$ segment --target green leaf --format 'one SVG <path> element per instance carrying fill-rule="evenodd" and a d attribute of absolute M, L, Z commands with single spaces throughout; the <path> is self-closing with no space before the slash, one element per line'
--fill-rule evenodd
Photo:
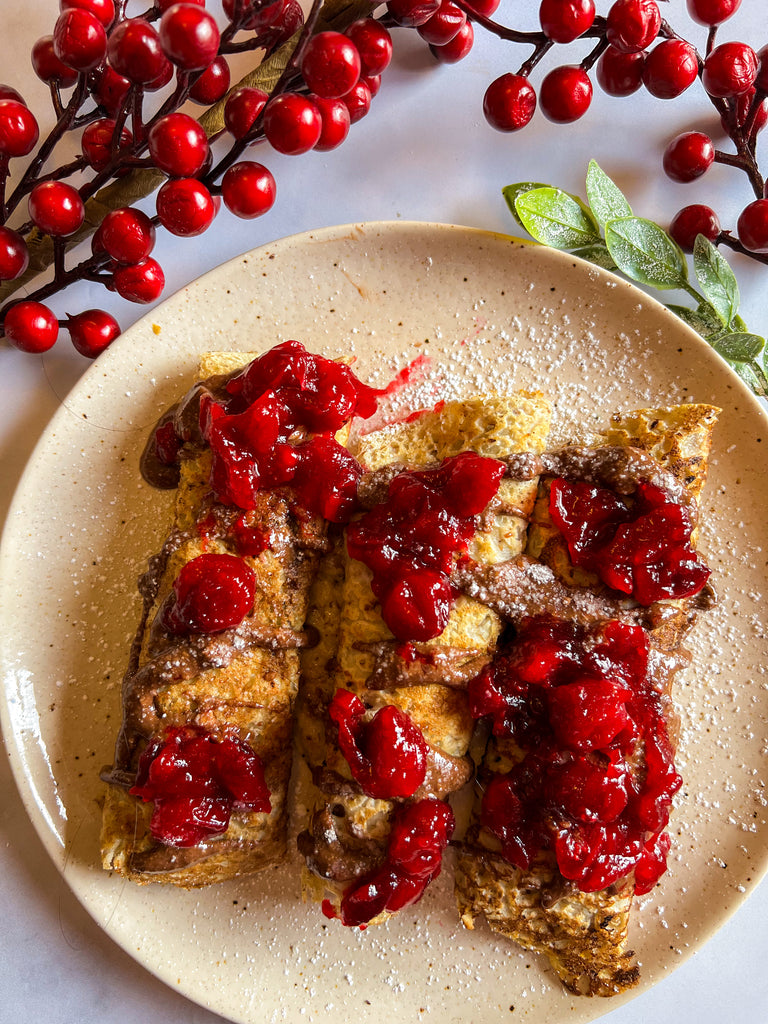
<path fill-rule="evenodd" d="M 527 192 L 548 187 L 545 184 L 536 182 L 519 182 L 508 185 L 502 189 L 502 194 L 512 215 L 520 226 L 525 230 L 525 226 L 519 216 L 515 205 L 517 198 Z"/>
<path fill-rule="evenodd" d="M 609 221 L 605 227 L 606 244 L 618 268 L 631 279 L 658 289 L 685 288 L 688 279 L 686 262 L 682 251 L 658 225 L 644 218 L 631 217 Z"/>
<path fill-rule="evenodd" d="M 695 310 L 690 308 L 673 304 L 667 304 L 667 308 L 708 341 L 722 334 L 722 323 L 709 304 L 701 305 Z"/>
<path fill-rule="evenodd" d="M 604 243 L 602 242 L 572 250 L 572 255 L 576 256 L 609 271 L 616 271 L 616 265 Z"/>
<path fill-rule="evenodd" d="M 516 198 L 515 207 L 522 224 L 532 237 L 538 241 L 558 249 L 569 250 L 601 242 L 599 228 L 585 204 L 575 196 L 553 187 L 541 187 L 523 193 Z"/>
<path fill-rule="evenodd" d="M 713 348 L 724 358 L 730 362 L 750 362 L 757 359 L 763 351 L 766 344 L 765 339 L 752 333 L 729 333 L 713 341 Z"/>
<path fill-rule="evenodd" d="M 609 221 L 621 218 L 632 217 L 632 210 L 628 201 L 616 184 L 606 175 L 595 161 L 591 160 L 588 167 L 586 182 L 586 191 L 590 207 L 599 224 L 603 226 Z"/>
<path fill-rule="evenodd" d="M 729 264 L 713 244 L 704 236 L 699 234 L 695 241 L 693 256 L 694 271 L 704 294 L 726 327 L 730 327 L 738 310 L 740 298 L 737 280 Z"/>
<path fill-rule="evenodd" d="M 764 375 L 756 370 L 750 363 L 735 361 L 728 363 L 736 373 L 750 388 L 754 393 L 761 397 L 768 397 L 768 381 Z"/>

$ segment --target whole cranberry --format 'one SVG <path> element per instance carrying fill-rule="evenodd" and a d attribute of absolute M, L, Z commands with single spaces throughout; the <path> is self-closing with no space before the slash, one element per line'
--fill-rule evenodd
<path fill-rule="evenodd" d="M 82 355 L 88 358 L 95 358 L 108 347 L 120 333 L 119 323 L 108 312 L 98 309 L 89 309 L 67 319 L 66 324 L 74 348 Z"/>
<path fill-rule="evenodd" d="M 741 5 L 741 0 L 686 0 L 689 13 L 692 19 L 703 25 L 712 26 L 718 25 L 733 15 Z"/>
<path fill-rule="evenodd" d="M 133 302 L 145 304 L 152 302 L 159 297 L 165 284 L 165 278 L 161 267 L 151 256 L 137 264 L 125 265 L 116 265 L 113 274 L 113 283 L 115 289 L 121 297 Z"/>
<path fill-rule="evenodd" d="M 728 112 L 721 115 L 721 123 L 726 134 L 732 129 L 728 119 L 733 118 L 737 127 L 742 130 L 749 126 L 749 138 L 755 138 L 758 133 L 763 130 L 768 122 L 768 97 L 764 97 L 757 103 L 755 87 L 735 98 L 735 102 Z"/>
<path fill-rule="evenodd" d="M 365 75 L 379 75 L 387 68 L 391 61 L 393 50 L 392 38 L 388 30 L 375 19 L 368 17 L 354 22 L 346 29 L 346 33 L 358 49 L 361 63 L 361 73 Z"/>
<path fill-rule="evenodd" d="M 327 31 L 318 33 L 309 40 L 302 59 L 301 68 L 303 78 L 310 90 L 318 95 L 337 99 L 351 90 L 359 79 L 361 71 L 361 63 L 359 53 L 354 43 L 345 35 L 339 32 Z"/>
<path fill-rule="evenodd" d="M 36 145 L 39 137 L 39 128 L 35 117 L 32 113 L 24 104 L 14 100 L 2 100 L 0 104 L 0 154 L 10 157 L 18 157 L 28 155 Z"/>
<path fill-rule="evenodd" d="M 166 10 L 161 19 L 159 30 L 161 45 L 167 57 L 177 66 L 188 71 L 204 69 L 218 56 L 220 34 L 214 18 L 205 9 L 189 3 L 177 3 Z"/>
<path fill-rule="evenodd" d="M 158 74 L 150 80 L 144 84 L 145 91 L 157 91 L 165 87 L 172 80 L 174 73 L 174 67 L 168 59 L 163 54 L 163 60 Z"/>
<path fill-rule="evenodd" d="M 190 88 L 189 97 L 192 101 L 202 105 L 209 106 L 217 102 L 225 96 L 229 89 L 231 76 L 229 66 L 225 57 L 219 56 L 211 63 Z"/>
<path fill-rule="evenodd" d="M 0 101 L 11 100 L 21 103 L 23 105 L 27 105 L 21 94 L 14 88 L 5 84 L 0 84 Z"/>
<path fill-rule="evenodd" d="M 542 81 L 539 96 L 540 108 L 547 119 L 556 123 L 569 123 L 579 119 L 586 111 L 590 105 L 593 93 L 591 82 L 587 72 L 579 66 L 561 66 L 550 71 Z"/>
<path fill-rule="evenodd" d="M 320 137 L 314 148 L 318 151 L 324 152 L 334 150 L 345 141 L 349 132 L 351 123 L 349 111 L 342 99 L 334 99 L 312 95 L 309 97 L 319 111 L 322 122 L 322 127 Z M 370 79 L 366 77 L 365 82 L 370 90 Z"/>
<path fill-rule="evenodd" d="M 205 131 L 195 119 L 188 115 L 177 111 L 163 116 L 152 125 L 148 137 L 149 153 L 155 165 L 167 174 L 176 177 L 191 177 L 197 174 L 204 165 L 209 151 L 209 144 Z"/>
<path fill-rule="evenodd" d="M 98 18 L 89 11 L 81 8 L 72 8 L 61 13 L 55 24 L 53 35 L 53 46 L 56 56 L 66 65 L 80 72 L 91 70 L 103 62 L 107 49 L 107 37 L 105 27 Z"/>
<path fill-rule="evenodd" d="M 606 23 L 606 38 L 610 45 L 623 52 L 629 53 L 643 51 L 657 38 L 661 23 L 661 17 L 658 5 L 654 0 L 616 0 L 609 10 Z"/>
<path fill-rule="evenodd" d="M 596 68 L 596 78 L 603 91 L 610 95 L 617 96 L 627 96 L 637 91 L 642 84 L 642 78 L 645 61 L 645 53 L 641 51 L 625 53 L 610 45 L 599 58 Z"/>
<path fill-rule="evenodd" d="M 656 45 L 646 57 L 643 73 L 643 83 L 652 96 L 663 99 L 675 98 L 683 93 L 696 80 L 698 73 L 698 66 L 695 49 L 688 43 L 679 39 L 667 39 Z"/>
<path fill-rule="evenodd" d="M 350 119 L 350 123 L 355 123 L 367 115 L 370 109 L 372 98 L 371 90 L 366 81 L 360 79 L 350 92 L 341 98 L 348 111 Z"/>
<path fill-rule="evenodd" d="M 36 184 L 30 193 L 28 201 L 29 214 L 40 231 L 55 237 L 67 237 L 79 229 L 84 219 L 84 205 L 79 193 L 74 187 L 62 181 L 46 181 Z"/>
<path fill-rule="evenodd" d="M 242 87 L 232 92 L 226 99 L 224 111 L 224 122 L 227 129 L 236 139 L 240 139 L 247 135 L 262 112 L 269 98 L 269 94 L 263 90 L 255 87 Z"/>
<path fill-rule="evenodd" d="M 113 142 L 116 125 L 116 121 L 110 118 L 100 118 L 85 127 L 81 140 L 83 155 L 89 165 L 97 171 L 101 171 L 111 163 Z M 121 129 L 118 151 L 129 149 L 133 141 L 131 132 L 125 127 Z"/>
<path fill-rule="evenodd" d="M 183 178 L 166 181 L 158 191 L 156 199 L 157 214 L 164 227 L 173 234 L 180 237 L 193 237 L 201 234 L 212 224 L 216 211 L 216 206 L 208 188 L 195 178 Z"/>
<path fill-rule="evenodd" d="M 116 118 L 122 107 L 131 85 L 130 81 L 116 72 L 108 63 L 107 64 L 89 76 L 89 90 L 96 104 L 104 109 L 110 117 Z"/>
<path fill-rule="evenodd" d="M 539 18 L 542 29 L 549 39 L 554 42 L 563 44 L 568 43 L 576 39 L 591 27 L 595 18 L 595 7 L 594 0 L 542 0 L 539 11 Z"/>
<path fill-rule="evenodd" d="M 768 252 L 768 197 L 754 201 L 744 208 L 737 221 L 737 235 L 742 244 L 751 252 L 764 253 Z"/>
<path fill-rule="evenodd" d="M 466 22 L 467 18 L 463 10 L 449 0 L 442 0 L 439 10 L 422 25 L 417 28 L 418 35 L 429 44 L 440 46 L 451 42 Z"/>
<path fill-rule="evenodd" d="M 368 75 L 366 76 L 361 76 L 360 81 L 367 86 L 372 98 L 376 96 L 380 90 L 381 84 L 381 75 Z"/>
<path fill-rule="evenodd" d="M 267 141 L 279 152 L 289 155 L 296 155 L 307 152 L 315 146 L 320 137 L 322 126 L 321 118 L 318 110 L 310 100 L 295 93 L 284 93 L 271 99 L 265 107 L 264 116 L 264 130 Z"/>
<path fill-rule="evenodd" d="M 33 46 L 31 54 L 32 67 L 37 77 L 47 84 L 55 82 L 61 88 L 68 88 L 75 84 L 79 73 L 74 69 L 64 64 L 55 53 L 52 35 L 46 35 L 37 40 Z"/>
<path fill-rule="evenodd" d="M 276 196 L 276 185 L 274 177 L 268 169 L 260 163 L 249 161 L 240 161 L 228 169 L 222 179 L 222 196 L 225 206 L 238 217 L 249 219 L 263 215 L 273 206 Z"/>
<path fill-rule="evenodd" d="M 708 94 L 716 98 L 727 98 L 746 93 L 753 85 L 758 75 L 758 58 L 754 50 L 748 45 L 738 42 L 727 42 L 714 48 L 705 60 L 702 75 L 702 82 Z"/>
<path fill-rule="evenodd" d="M 59 6 L 62 11 L 77 8 L 83 9 L 94 15 L 101 22 L 105 29 L 109 29 L 115 18 L 115 9 L 114 0 L 60 0 Z"/>
<path fill-rule="evenodd" d="M 456 63 L 465 58 L 471 50 L 474 43 L 474 30 L 471 21 L 467 20 L 452 39 L 447 43 L 440 45 L 430 45 L 430 51 L 435 58 L 442 63 L 451 64 Z"/>
<path fill-rule="evenodd" d="M 535 111 L 537 100 L 535 91 L 526 77 L 510 73 L 506 73 L 495 80 L 489 85 L 484 96 L 483 109 L 485 117 L 489 124 L 498 131 L 509 132 L 517 131 L 525 127 L 530 121 Z"/>
<path fill-rule="evenodd" d="M 133 18 L 121 22 L 111 31 L 108 42 L 107 57 L 111 66 L 117 74 L 133 83 L 144 84 L 153 81 L 162 71 L 166 60 L 157 31 L 143 18 Z"/>
<path fill-rule="evenodd" d="M 101 244 L 110 257 L 119 263 L 126 264 L 139 263 L 149 255 L 154 247 L 156 234 L 154 226 L 148 216 L 140 210 L 128 206 L 108 212 L 101 223 L 99 231 Z"/>
<path fill-rule="evenodd" d="M 3 329 L 6 337 L 11 344 L 22 351 L 37 354 L 47 351 L 55 344 L 59 331 L 58 319 L 47 306 L 39 302 L 31 300 L 23 300 L 16 303 L 6 312 L 3 322 Z"/>
<path fill-rule="evenodd" d="M 669 234 L 684 252 L 693 252 L 696 238 L 700 233 L 711 242 L 715 242 L 721 231 L 720 222 L 715 212 L 708 206 L 700 204 L 693 204 L 683 208 L 675 215 L 669 227 Z"/>
<path fill-rule="evenodd" d="M 441 0 L 388 0 L 387 7 L 389 13 L 396 24 L 405 27 L 417 27 L 425 22 L 439 10 Z"/>
<path fill-rule="evenodd" d="M 760 89 L 763 93 L 768 93 L 768 43 L 757 52 L 758 62 L 758 73 L 755 82 L 755 86 Z"/>
<path fill-rule="evenodd" d="M 231 22 L 239 11 L 238 24 L 240 28 L 247 30 L 263 29 L 274 25 L 283 20 L 288 5 L 287 0 L 274 0 L 270 3 L 263 0 L 223 0 L 223 6 L 224 12 Z"/>
<path fill-rule="evenodd" d="M 691 182 L 706 172 L 714 161 L 714 147 L 710 137 L 700 132 L 691 131 L 680 134 L 668 144 L 663 154 L 663 168 L 668 177 L 675 181 L 683 183 Z"/>
<path fill-rule="evenodd" d="M 29 252 L 24 238 L 17 232 L 3 225 L 0 229 L 0 281 L 15 280 L 25 272 L 29 263 Z"/>

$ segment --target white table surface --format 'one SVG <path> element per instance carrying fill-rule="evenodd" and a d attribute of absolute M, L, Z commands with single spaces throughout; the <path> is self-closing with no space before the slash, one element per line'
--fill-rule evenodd
<path fill-rule="evenodd" d="M 479 33 L 475 51 L 460 65 L 436 66 L 414 32 L 395 32 L 395 58 L 371 111 L 337 152 L 292 158 L 263 153 L 278 182 L 278 204 L 260 221 L 239 221 L 223 212 L 202 239 L 188 241 L 161 234 L 155 254 L 167 272 L 166 296 L 214 266 L 257 245 L 304 230 L 359 221 L 397 219 L 445 222 L 516 233 L 500 193 L 503 186 L 518 179 L 550 182 L 582 194 L 587 161 L 594 157 L 627 193 L 636 211 L 664 223 L 689 201 L 715 204 L 724 225 L 733 225 L 740 209 L 753 198 L 744 178 L 729 168 L 715 165 L 701 181 L 687 187 L 669 182 L 661 172 L 661 153 L 668 138 L 690 128 L 715 131 L 717 122 L 697 85 L 678 101 L 661 102 L 642 92 L 622 101 L 597 94 L 585 120 L 558 128 L 538 115 L 525 131 L 507 137 L 486 126 L 481 108 L 484 89 L 496 75 L 516 68 L 527 53 Z M 131 1019 L 163 1024 L 211 1024 L 222 1019 L 167 988 L 104 935 L 73 896 L 52 865 L 24 810 L 3 751 L 0 755 L 0 1021 L 36 1020 L 45 1024 L 124 1024 Z M 615 1011 L 608 1001 L 595 1008 L 611 1024 L 669 1021 L 678 1024 L 723 1024 L 768 1021 L 768 883 L 764 882 L 709 943 L 655 988 Z M 65 337 L 44 357 L 25 356 L 0 344 L 0 522 L 23 468 L 48 420 L 90 362 L 76 354 Z M 32 76 L 27 55 L 36 38 L 51 31 L 57 12 L 56 0 L 29 0 L 24 4 L 4 4 L 0 49 L 0 78 L 20 89 L 36 113 L 46 110 L 46 89 Z M 741 258 L 731 258 L 741 284 L 743 317 L 758 334 L 768 331 L 767 271 Z M 52 304 L 59 315 L 96 305 L 114 312 L 124 329 L 145 312 L 94 285 L 80 285 Z M 740 13 L 722 30 L 721 39 L 742 37 L 757 47 L 768 39 L 764 0 L 744 0 Z M 501 13 L 518 28 L 537 28 L 537 0 L 502 0 Z M 676 28 L 703 48 L 705 31 L 689 22 L 683 0 L 672 0 L 663 11 Z M 558 62 L 578 61 L 583 50 L 576 44 L 558 54 Z M 609 4 L 598 0 L 598 11 L 606 14 Z"/>

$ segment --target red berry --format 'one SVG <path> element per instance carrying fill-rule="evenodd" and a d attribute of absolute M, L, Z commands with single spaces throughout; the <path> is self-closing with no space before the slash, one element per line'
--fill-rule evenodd
<path fill-rule="evenodd" d="M 536 108 L 536 93 L 527 78 L 520 75 L 507 73 L 493 81 L 486 91 L 483 103 L 484 114 L 489 124 L 498 131 L 510 132 L 519 130 L 529 124 Z"/>
<path fill-rule="evenodd" d="M 692 131 L 679 135 L 668 144 L 663 154 L 663 168 L 668 177 L 675 181 L 683 183 L 691 182 L 706 172 L 714 161 L 714 147 L 711 138 L 704 133 Z"/>
<path fill-rule="evenodd" d="M 346 107 L 348 111 L 351 123 L 355 123 L 362 119 L 369 112 L 372 99 L 372 94 L 370 89 L 366 82 L 361 79 L 349 93 L 342 97 L 342 101 Z"/>
<path fill-rule="evenodd" d="M 542 29 L 549 39 L 557 43 L 565 44 L 575 40 L 592 26 L 595 16 L 595 7 L 594 0 L 542 0 L 539 11 L 539 18 Z"/>
<path fill-rule="evenodd" d="M 224 120 L 227 130 L 237 139 L 243 138 L 251 129 L 264 108 L 270 95 L 263 90 L 253 87 L 243 87 L 234 91 L 226 100 L 224 111 Z"/>
<path fill-rule="evenodd" d="M 37 121 L 31 111 L 22 103 L 12 100 L 2 100 L 0 104 L 0 154 L 11 157 L 18 157 L 28 155 L 36 145 L 39 137 L 39 130 Z"/>
<path fill-rule="evenodd" d="M 122 264 L 132 264 L 139 263 L 149 255 L 154 247 L 156 234 L 154 226 L 148 215 L 137 209 L 127 207 L 108 212 L 101 223 L 99 231 L 101 245 L 111 258 Z"/>
<path fill-rule="evenodd" d="M 381 84 L 381 75 L 367 75 L 361 77 L 360 81 L 365 84 L 368 88 L 372 98 L 376 96 L 380 90 Z"/>
<path fill-rule="evenodd" d="M 606 24 L 606 37 L 608 42 L 617 49 L 623 52 L 638 52 L 649 46 L 657 37 L 661 23 L 661 17 L 658 5 L 654 0 L 616 0 L 608 12 Z"/>
<path fill-rule="evenodd" d="M 314 148 L 322 152 L 330 151 L 338 147 L 346 138 L 349 132 L 351 124 L 349 110 L 342 99 L 334 99 L 312 95 L 310 98 L 317 108 L 321 116 L 322 126 L 320 137 Z M 371 80 L 366 79 L 366 85 Z"/>
<path fill-rule="evenodd" d="M 78 72 L 64 64 L 55 53 L 52 34 L 37 40 L 33 46 L 31 54 L 32 67 L 37 77 L 47 84 L 55 82 L 62 88 L 68 88 L 76 83 L 78 76 Z"/>
<path fill-rule="evenodd" d="M 661 42 L 647 55 L 643 71 L 643 82 L 646 88 L 653 96 L 663 99 L 675 98 L 680 95 L 696 80 L 698 73 L 698 66 L 695 49 L 688 43 L 678 39 L 669 39 Z"/>
<path fill-rule="evenodd" d="M 264 130 L 266 138 L 276 151 L 290 155 L 296 155 L 307 152 L 315 146 L 320 137 L 322 126 L 321 118 L 318 110 L 310 100 L 295 93 L 285 93 L 272 98 L 266 106 L 264 113 Z"/>
<path fill-rule="evenodd" d="M 29 195 L 28 203 L 29 213 L 32 219 L 41 232 L 57 237 L 69 236 L 79 229 L 84 219 L 84 205 L 78 191 L 69 184 L 59 181 L 47 181 L 36 184 Z"/>
<path fill-rule="evenodd" d="M 89 309 L 67 319 L 66 324 L 73 345 L 80 354 L 89 358 L 94 358 L 107 348 L 120 333 L 120 327 L 116 320 L 108 313 L 99 309 Z"/>
<path fill-rule="evenodd" d="M 178 3 L 169 8 L 162 16 L 159 31 L 162 48 L 169 59 L 180 68 L 189 71 L 206 68 L 218 55 L 220 36 L 219 30 L 213 17 L 204 9 L 189 3 Z"/>
<path fill-rule="evenodd" d="M 209 144 L 205 131 L 197 121 L 189 115 L 180 112 L 176 112 L 164 116 L 154 123 L 148 135 L 149 153 L 155 165 L 167 174 L 176 177 L 190 177 L 196 175 L 204 165 L 209 151 Z"/>
<path fill-rule="evenodd" d="M 768 122 L 768 97 L 762 97 L 755 107 L 757 89 L 753 88 L 735 98 L 733 106 L 728 112 L 721 115 L 721 123 L 727 134 L 730 130 L 729 118 L 733 118 L 737 127 L 743 130 L 752 118 L 749 128 L 750 138 L 754 138 L 759 132 L 763 130 Z"/>
<path fill-rule="evenodd" d="M 244 559 L 228 554 L 205 553 L 184 564 L 173 585 L 174 600 L 165 616 L 164 625 L 177 633 L 219 632 L 238 625 L 252 610 L 255 593 L 256 578 L 253 570 Z"/>
<path fill-rule="evenodd" d="M 107 36 L 104 26 L 98 18 L 88 10 L 75 8 L 62 12 L 56 22 L 53 34 L 53 46 L 55 54 L 64 64 L 81 72 L 93 69 L 103 61 L 107 50 Z"/>
<path fill-rule="evenodd" d="M 155 5 L 161 14 L 165 13 L 168 9 L 180 1 L 178 0 L 155 0 Z M 184 2 L 192 4 L 201 7 L 206 7 L 206 0 L 184 0 Z"/>
<path fill-rule="evenodd" d="M 260 163 L 249 161 L 241 161 L 229 168 L 224 175 L 221 184 L 223 201 L 228 210 L 239 217 L 249 219 L 257 217 L 265 213 L 273 206 L 276 196 L 276 182 L 270 171 Z"/>
<path fill-rule="evenodd" d="M 21 94 L 14 88 L 4 84 L 0 84 L 0 101 L 11 100 L 21 103 L 23 105 L 27 105 Z"/>
<path fill-rule="evenodd" d="M 42 303 L 30 300 L 24 300 L 15 304 L 6 312 L 3 323 L 3 327 L 6 338 L 19 350 L 34 354 L 45 352 L 54 345 L 58 337 L 59 327 L 57 319 L 51 310 Z"/>
<path fill-rule="evenodd" d="M 239 9 L 240 16 L 238 22 L 240 28 L 250 30 L 269 27 L 281 20 L 288 6 L 286 0 L 274 0 L 270 3 L 257 0 L 223 0 L 224 13 L 232 21 Z"/>
<path fill-rule="evenodd" d="M 151 256 L 137 264 L 125 265 L 119 265 L 114 269 L 113 278 L 114 289 L 124 298 L 135 303 L 150 303 L 159 297 L 165 285 L 165 277 L 159 264 Z"/>
<path fill-rule="evenodd" d="M 641 51 L 630 53 L 625 53 L 609 45 L 600 58 L 596 67 L 596 78 L 603 91 L 610 95 L 617 96 L 628 96 L 638 90 L 642 84 L 642 78 L 645 59 L 645 53 Z"/>
<path fill-rule="evenodd" d="M 431 44 L 430 49 L 433 56 L 442 63 L 451 64 L 456 63 L 465 58 L 471 50 L 474 42 L 474 31 L 471 21 L 467 20 L 452 39 L 447 43 L 437 46 Z"/>
<path fill-rule="evenodd" d="M 737 224 L 737 232 L 739 240 L 749 251 L 761 253 L 768 252 L 768 197 L 751 202 L 740 214 Z"/>
<path fill-rule="evenodd" d="M 361 74 L 366 75 L 380 75 L 387 67 L 391 61 L 393 49 L 391 36 L 387 29 L 373 18 L 364 18 L 352 23 L 346 30 L 347 35 L 357 47 L 361 63 Z"/>
<path fill-rule="evenodd" d="M 439 10 L 422 25 L 417 28 L 418 34 L 429 44 L 439 46 L 444 45 L 452 41 L 467 20 L 465 12 L 449 0 L 442 0 Z"/>
<path fill-rule="evenodd" d="M 88 11 L 96 17 L 107 30 L 115 20 L 115 6 L 113 0 L 60 0 L 60 9 L 63 11 L 70 9 L 80 8 Z"/>
<path fill-rule="evenodd" d="M 110 65 L 106 64 L 103 68 L 89 76 L 89 89 L 96 104 L 104 109 L 109 116 L 115 118 L 119 114 L 131 85 L 130 81 L 117 73 Z"/>
<path fill-rule="evenodd" d="M 157 91 L 165 87 L 171 80 L 174 74 L 174 67 L 168 59 L 163 56 L 161 68 L 157 75 L 144 84 L 145 91 Z"/>
<path fill-rule="evenodd" d="M 427 21 L 439 8 L 441 0 L 388 0 L 387 5 L 388 12 L 397 24 L 404 27 L 417 27 Z"/>
<path fill-rule="evenodd" d="M 229 89 L 230 81 L 230 69 L 225 57 L 221 56 L 215 59 L 195 82 L 190 89 L 189 98 L 193 101 L 208 107 L 222 99 Z"/>
<path fill-rule="evenodd" d="M 718 25 L 733 15 L 740 8 L 741 0 L 687 0 L 687 8 L 692 19 L 704 25 L 711 26 Z"/>
<path fill-rule="evenodd" d="M 728 98 L 745 93 L 752 87 L 757 77 L 758 69 L 758 59 L 754 50 L 748 45 L 738 42 L 727 42 L 714 48 L 705 60 L 702 76 L 702 82 L 708 94 L 716 98 Z"/>
<path fill-rule="evenodd" d="M 148 22 L 140 18 L 133 18 L 119 23 L 110 33 L 107 52 L 109 63 L 117 74 L 133 83 L 144 84 L 153 80 L 162 72 L 166 61 L 157 32 Z"/>
<path fill-rule="evenodd" d="M 570 123 L 580 118 L 587 110 L 591 102 L 593 92 L 590 79 L 586 71 L 578 66 L 561 66 L 550 71 L 542 81 L 540 89 L 540 106 L 543 114 L 551 121 L 558 123 Z"/>
<path fill-rule="evenodd" d="M 0 229 L 0 281 L 14 280 L 24 273 L 29 263 L 29 254 L 25 240 L 20 234 L 3 225 Z"/>
<path fill-rule="evenodd" d="M 704 235 L 709 241 L 714 242 L 719 235 L 721 229 L 719 219 L 713 210 L 709 206 L 698 204 L 692 204 L 681 209 L 674 217 L 669 227 L 669 234 L 684 252 L 693 252 L 695 241 L 698 234 Z"/>
<path fill-rule="evenodd" d="M 318 33 L 310 39 L 303 56 L 301 66 L 302 75 L 307 86 L 317 95 L 333 98 L 341 97 L 352 89 L 358 80 L 361 72 L 361 63 L 359 53 L 354 43 L 346 36 L 339 32 L 327 31 Z"/>
<path fill-rule="evenodd" d="M 194 178 L 183 178 L 166 181 L 158 191 L 156 202 L 157 213 L 163 226 L 173 234 L 182 237 L 192 237 L 203 233 L 211 224 L 216 212 L 216 207 L 209 191 L 201 182 Z"/>
<path fill-rule="evenodd" d="M 108 118 L 102 118 L 87 125 L 83 132 L 82 141 L 83 154 L 89 166 L 100 172 L 112 162 L 112 149 L 116 122 Z M 132 136 L 128 128 L 122 128 L 118 150 L 129 149 L 132 143 Z"/>

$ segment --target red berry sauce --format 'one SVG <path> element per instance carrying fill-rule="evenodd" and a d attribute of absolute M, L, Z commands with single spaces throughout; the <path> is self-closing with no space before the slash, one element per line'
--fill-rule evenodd
<path fill-rule="evenodd" d="M 219 739 L 200 727 L 168 728 L 164 738 L 157 737 L 150 742 L 140 758 L 136 781 L 130 793 L 146 802 L 155 801 L 149 829 L 153 837 L 165 845 L 176 847 L 194 846 L 209 837 L 226 831 L 233 809 L 269 813 L 271 806 L 261 761 L 249 745 L 234 734 Z"/>
<path fill-rule="evenodd" d="M 542 849 L 553 851 L 560 873 L 585 893 L 600 890 L 634 872 L 636 893 L 649 892 L 665 869 L 670 840 L 663 834 L 668 822 L 670 804 L 682 781 L 675 769 L 661 698 L 648 674 L 649 639 L 643 628 L 614 621 L 588 627 L 545 615 L 524 620 L 514 640 L 502 655 L 469 684 L 470 707 L 475 718 L 489 715 L 495 736 L 512 738 L 526 756 L 508 772 L 491 775 L 482 800 L 480 823 L 498 839 L 502 857 L 526 871 Z"/>
<path fill-rule="evenodd" d="M 698 593 L 707 583 L 711 572 L 698 558 L 691 545 L 692 521 L 687 508 L 673 502 L 663 490 L 651 484 L 641 482 L 630 505 L 612 491 L 556 477 L 552 484 L 550 499 L 550 513 L 555 524 L 567 541 L 570 557 L 574 564 L 595 572 L 609 587 L 631 596 L 645 606 L 664 599 L 688 597 Z"/>
<path fill-rule="evenodd" d="M 453 601 L 453 593 L 449 579 L 455 555 L 465 551 L 476 529 L 476 518 L 496 494 L 505 470 L 504 463 L 467 451 L 447 458 L 435 469 L 409 471 L 398 474 L 390 483 L 387 499 L 350 526 L 347 532 L 347 545 L 350 556 L 364 562 L 373 573 L 372 590 L 381 603 L 383 620 L 398 640 L 405 641 L 425 641 L 438 635 L 446 627 Z"/>
<path fill-rule="evenodd" d="M 238 625 L 252 611 L 255 593 L 255 575 L 253 570 L 242 558 L 227 554 L 204 553 L 185 563 L 173 585 L 173 596 L 161 613 L 163 626 L 170 632 L 179 634 L 216 633 Z"/>
<path fill-rule="evenodd" d="M 342 924 L 349 926 L 363 926 L 385 911 L 392 913 L 414 904 L 421 898 L 427 887 L 440 873 L 443 853 L 453 831 L 455 823 L 452 810 L 446 802 L 431 798 L 404 804 L 397 812 L 392 824 L 386 857 L 383 864 L 346 889 L 341 900 L 340 917 Z M 322 909 L 327 916 L 332 916 L 332 909 L 326 903 Z"/>
<path fill-rule="evenodd" d="M 378 799 L 395 799 L 411 797 L 423 782 L 426 774 L 428 748 L 421 731 L 405 712 L 392 705 L 381 707 L 369 721 L 362 720 L 367 710 L 364 704 L 355 694 L 343 689 L 338 689 L 329 708 L 330 719 L 338 726 L 339 746 L 350 767 L 354 779 L 360 784 L 364 795 Z"/>

